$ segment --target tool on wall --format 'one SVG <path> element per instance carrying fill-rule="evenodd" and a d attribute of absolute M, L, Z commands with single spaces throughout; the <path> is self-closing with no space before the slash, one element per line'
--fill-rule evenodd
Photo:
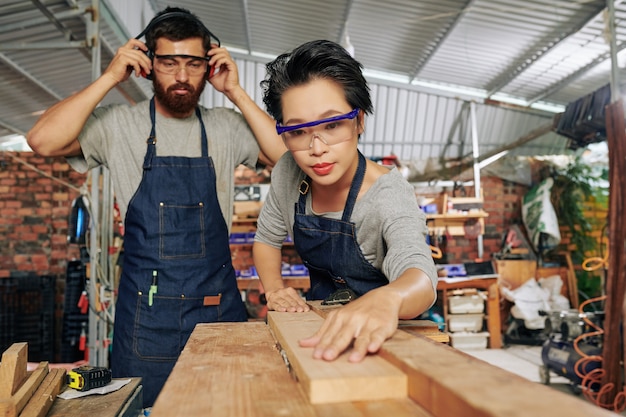
<path fill-rule="evenodd" d="M 83 245 L 86 245 L 86 236 L 89 229 L 90 222 L 89 207 L 89 202 L 85 195 L 82 194 L 73 200 L 69 222 L 68 239 L 68 243 Z"/>
<path fill-rule="evenodd" d="M 511 252 L 511 249 L 519 247 L 523 242 L 522 240 L 518 238 L 517 233 L 514 229 L 509 229 L 506 235 L 503 250 L 502 248 L 502 253 L 505 254 Z"/>

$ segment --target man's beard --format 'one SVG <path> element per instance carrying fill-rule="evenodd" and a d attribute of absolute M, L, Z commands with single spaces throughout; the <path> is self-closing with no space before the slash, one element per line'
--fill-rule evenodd
<path fill-rule="evenodd" d="M 198 103 L 200 97 L 206 85 L 204 79 L 197 88 L 188 83 L 177 83 L 171 86 L 166 90 L 163 85 L 155 78 L 153 82 L 153 87 L 155 92 L 155 96 L 159 103 L 175 116 L 180 117 L 186 117 L 194 110 Z M 173 90 L 186 89 L 190 93 L 183 95 L 174 94 Z"/>

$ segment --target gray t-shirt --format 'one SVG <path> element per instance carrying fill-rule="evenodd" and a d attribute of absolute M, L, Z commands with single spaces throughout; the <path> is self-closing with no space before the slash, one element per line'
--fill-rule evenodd
<path fill-rule="evenodd" d="M 147 148 L 146 142 L 151 130 L 148 100 L 134 106 L 124 105 L 111 105 L 97 108 L 89 118 L 79 137 L 83 156 L 67 159 L 73 168 L 80 172 L 102 165 L 110 169 L 115 194 L 122 217 L 124 220 L 129 202 L 140 184 L 142 177 L 142 167 Z M 200 107 L 208 140 L 208 151 L 213 161 L 216 171 L 218 200 L 227 225 L 230 231 L 233 209 L 234 175 L 236 167 L 241 163 L 253 168 L 257 163 L 259 147 L 250 128 L 242 115 L 233 109 L 223 108 L 208 109 Z M 195 114 L 183 119 L 162 117 L 157 111 L 156 116 L 156 148 L 158 156 L 173 156 L 196 157 L 201 156 L 200 125 Z"/>
<path fill-rule="evenodd" d="M 429 275 L 436 293 L 437 273 L 430 249 L 426 242 L 427 225 L 425 215 L 418 206 L 413 187 L 402 177 L 398 170 L 394 168 L 388 174 L 382 175 L 362 197 L 357 200 L 350 220 L 355 224 L 357 240 L 366 259 L 375 267 L 383 272 L 390 282 L 396 280 L 407 268 L 417 268 Z M 290 152 L 286 152 L 271 172 L 271 186 L 259 216 L 255 240 L 279 249 L 287 236 L 293 236 L 295 205 L 299 196 L 298 186 L 305 176 L 294 160 Z M 307 197 L 306 214 L 312 215 L 311 199 Z M 343 213 L 323 213 L 324 216 L 339 219 Z"/>

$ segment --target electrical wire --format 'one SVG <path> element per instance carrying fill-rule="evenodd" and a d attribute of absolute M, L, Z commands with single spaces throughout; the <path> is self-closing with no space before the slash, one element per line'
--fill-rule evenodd
<path fill-rule="evenodd" d="M 114 274 L 106 274 L 102 268 L 100 261 L 99 256 L 102 251 L 98 251 L 93 255 L 87 250 L 92 262 L 95 262 L 96 272 L 96 284 L 100 284 L 100 291 L 98 297 L 100 301 L 101 310 L 99 311 L 89 303 L 89 309 L 94 315 L 96 319 L 104 321 L 104 325 L 107 326 L 114 324 L 114 318 L 111 307 L 115 305 L 113 287 L 111 277 Z M 91 230 L 94 230 L 96 234 L 96 241 L 100 242 L 99 226 L 98 221 L 94 217 L 91 209 L 92 205 L 92 201 L 88 191 L 87 185 L 91 179 L 91 171 L 89 171 L 86 181 L 79 187 L 62 180 L 38 168 L 11 152 L 3 152 L 3 154 L 8 156 L 29 169 L 66 187 L 79 193 L 81 197 L 86 199 L 88 203 L 86 208 L 90 219 L 91 224 L 86 233 L 86 241 L 89 241 Z M 108 291 L 111 295 L 109 300 L 103 301 L 103 295 Z M 102 342 L 108 343 L 108 339 Z"/>
<path fill-rule="evenodd" d="M 615 397 L 610 402 L 610 395 L 615 391 L 616 387 L 612 382 L 603 384 L 602 381 L 606 374 L 606 370 L 602 367 L 603 361 L 603 355 L 588 355 L 579 347 L 579 343 L 588 338 L 595 337 L 602 337 L 605 331 L 599 326 L 588 318 L 584 310 L 585 306 L 595 302 L 606 300 L 607 295 L 597 297 L 588 299 L 579 305 L 579 311 L 584 322 L 593 330 L 579 335 L 573 342 L 573 346 L 575 350 L 581 357 L 574 365 L 574 371 L 581 379 L 582 392 L 586 399 L 592 403 L 602 408 L 611 409 L 617 413 L 620 413 L 626 409 L 626 386 L 622 387 L 622 390 L 616 393 Z M 588 260 L 593 259 L 595 268 L 585 270 L 595 270 L 602 266 L 608 267 L 608 250 L 606 255 L 601 257 L 591 258 L 585 260 L 587 266 L 589 264 Z M 601 365 L 587 372 L 586 369 L 596 363 Z M 593 389 L 598 387 L 597 391 Z"/>
<path fill-rule="evenodd" d="M 601 404 L 601 397 L 608 388 L 602 387 L 599 391 L 595 392 L 593 388 L 601 384 L 605 371 L 601 366 L 586 372 L 587 368 L 595 363 L 602 364 L 603 358 L 601 355 L 589 355 L 580 348 L 579 343 L 588 338 L 595 337 L 600 337 L 604 334 L 604 330 L 590 320 L 584 312 L 584 307 L 590 303 L 604 300 L 607 296 L 601 296 L 584 301 L 579 307 L 579 311 L 584 322 L 589 326 L 594 329 L 594 331 L 583 333 L 576 337 L 573 342 L 573 348 L 580 357 L 574 365 L 574 370 L 577 376 L 581 378 L 582 394 L 591 402 L 603 408 L 609 408 L 609 404 Z"/>

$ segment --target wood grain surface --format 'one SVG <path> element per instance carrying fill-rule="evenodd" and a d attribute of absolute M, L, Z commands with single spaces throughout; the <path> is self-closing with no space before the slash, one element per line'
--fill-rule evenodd
<path fill-rule="evenodd" d="M 287 416 L 303 417 L 324 416 L 366 417 L 394 416 L 434 417 L 407 397 L 399 399 L 374 401 L 357 401 L 311 405 L 300 384 L 291 376 L 268 326 L 262 322 L 243 323 L 220 323 L 200 324 L 196 327 L 157 400 L 151 412 L 151 417 L 200 417 L 216 415 L 222 417 L 264 417 Z"/>
<path fill-rule="evenodd" d="M 281 346 L 285 351 L 299 381 L 312 404 L 353 401 L 380 400 L 398 398 L 407 398 L 407 379 L 405 374 L 378 355 L 368 355 L 360 363 L 352 363 L 347 361 L 347 353 L 343 354 L 332 362 L 316 359 L 312 355 L 313 349 L 300 347 L 297 341 L 315 333 L 324 321 L 319 315 L 312 311 L 301 313 L 284 313 L 269 311 L 267 317 L 270 328 Z"/>

